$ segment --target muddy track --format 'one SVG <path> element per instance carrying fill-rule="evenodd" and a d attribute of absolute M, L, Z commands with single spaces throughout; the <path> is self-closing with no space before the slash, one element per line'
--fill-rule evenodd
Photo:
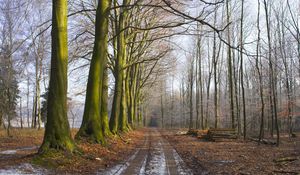
<path fill-rule="evenodd" d="M 121 164 L 115 166 L 104 173 L 106 175 L 130 175 L 134 174 L 145 175 L 188 175 L 193 174 L 191 170 L 187 168 L 185 164 L 178 154 L 169 143 L 169 142 L 164 139 L 158 131 L 154 128 L 149 128 L 144 138 L 144 144 L 139 148 L 136 151 L 129 159 Z M 104 174 L 102 172 L 98 174 Z"/>

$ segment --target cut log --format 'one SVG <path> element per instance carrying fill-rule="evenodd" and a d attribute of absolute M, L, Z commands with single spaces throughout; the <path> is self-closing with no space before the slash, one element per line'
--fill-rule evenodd
<path fill-rule="evenodd" d="M 205 137 L 203 137 L 207 140 L 211 141 L 215 141 L 217 139 L 237 139 L 237 135 L 235 129 L 227 128 L 219 128 L 221 129 L 211 128 L 213 129 L 209 129 Z"/>
<path fill-rule="evenodd" d="M 259 141 L 259 139 L 255 138 L 250 138 L 251 141 L 259 142 L 263 144 L 270 145 L 276 145 L 276 142 L 272 140 L 262 139 Z"/>

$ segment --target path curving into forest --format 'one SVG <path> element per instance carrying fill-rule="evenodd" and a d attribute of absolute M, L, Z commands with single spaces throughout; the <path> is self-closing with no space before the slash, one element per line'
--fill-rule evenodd
<path fill-rule="evenodd" d="M 184 162 L 173 147 L 169 143 L 168 141 L 163 138 L 156 128 L 149 128 L 145 134 L 144 140 L 144 144 L 139 148 L 136 151 L 127 161 L 115 166 L 104 173 L 106 175 L 130 175 L 134 174 L 145 175 L 188 175 L 193 174 L 191 170 L 186 166 Z M 98 174 L 104 174 L 102 172 Z"/>

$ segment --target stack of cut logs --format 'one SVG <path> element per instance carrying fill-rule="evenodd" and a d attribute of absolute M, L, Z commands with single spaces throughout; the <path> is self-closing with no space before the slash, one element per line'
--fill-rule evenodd
<path fill-rule="evenodd" d="M 206 136 L 206 139 L 210 141 L 216 141 L 216 139 L 237 139 L 237 134 L 235 130 L 236 129 L 226 128 L 211 128 L 213 129 L 209 129 Z"/>
<path fill-rule="evenodd" d="M 216 141 L 216 139 L 235 139 L 237 138 L 237 134 L 235 130 L 236 129 L 226 128 L 213 128 L 206 130 L 202 130 L 190 129 L 186 134 L 194 136 L 200 139 L 204 139 L 210 141 Z"/>
<path fill-rule="evenodd" d="M 200 139 L 203 139 L 209 141 L 214 141 L 224 139 L 237 139 L 238 137 L 238 135 L 235 129 L 229 128 L 211 128 L 207 130 L 203 130 L 191 129 L 184 133 L 184 134 L 191 135 Z M 275 145 L 276 143 L 276 142 L 272 140 L 264 139 L 259 140 L 258 138 L 250 138 L 252 137 L 248 138 L 248 139 L 255 142 L 259 142 L 263 144 L 271 145 Z"/>

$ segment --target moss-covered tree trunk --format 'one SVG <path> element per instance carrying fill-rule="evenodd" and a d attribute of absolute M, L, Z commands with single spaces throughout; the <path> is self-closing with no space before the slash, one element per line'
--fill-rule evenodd
<path fill-rule="evenodd" d="M 143 118 L 143 107 L 141 95 L 138 99 L 138 109 L 137 107 L 138 111 L 138 115 L 137 113 L 138 118 L 138 122 L 137 120 L 139 127 Z"/>
<path fill-rule="evenodd" d="M 136 82 L 135 92 L 134 97 L 135 95 L 134 100 L 134 111 L 135 119 L 134 119 L 137 124 L 138 124 L 139 111 L 138 106 L 139 108 L 139 98 L 141 98 L 141 90 L 142 86 L 140 81 L 139 80 L 141 79 L 142 73 L 144 70 L 144 64 L 142 64 L 137 67 Z"/>
<path fill-rule="evenodd" d="M 71 152 L 75 151 L 75 145 L 72 139 L 69 125 L 67 115 L 67 76 L 68 56 L 67 33 L 67 0 L 53 0 L 52 33 L 52 45 L 51 66 L 51 70 L 49 88 L 48 103 L 47 110 L 47 120 L 45 132 L 44 139 L 39 151 L 41 153 L 47 152 L 51 148 L 58 150 L 63 150 Z"/>
<path fill-rule="evenodd" d="M 122 124 L 124 123 L 119 123 L 120 121 L 125 122 L 127 121 L 127 115 L 123 116 L 124 112 L 120 110 L 124 110 L 124 102 L 123 104 L 124 100 L 126 106 L 126 100 L 127 99 L 123 98 L 122 91 L 123 91 L 124 69 L 126 57 L 126 46 L 125 27 L 125 23 L 128 13 L 127 9 L 125 6 L 121 11 L 119 15 L 119 20 L 116 24 L 115 29 L 116 27 L 117 41 L 117 49 L 116 47 L 117 53 L 115 63 L 114 71 L 115 81 L 114 95 L 112 109 L 111 117 L 109 122 L 111 133 L 116 134 L 120 128 L 124 128 L 126 126 Z M 123 0 L 123 5 L 125 5 L 126 6 L 129 2 L 129 0 Z M 126 117 L 126 121 L 122 118 Z"/>
<path fill-rule="evenodd" d="M 119 42 L 117 45 L 118 50 L 117 57 L 117 58 L 115 62 L 116 65 L 115 66 L 114 72 L 115 78 L 114 95 L 113 99 L 112 110 L 110 119 L 109 123 L 110 129 L 113 134 L 115 134 L 118 132 L 119 126 L 119 121 L 121 106 L 122 88 L 122 79 L 123 75 L 122 70 L 122 60 L 118 57 L 121 57 L 118 55 L 122 54 L 123 50 L 121 49 L 119 49 Z"/>
<path fill-rule="evenodd" d="M 127 90 L 126 85 L 126 78 L 124 74 L 123 73 L 122 84 L 122 89 L 120 105 L 120 109 L 119 124 L 119 131 L 123 132 L 127 132 L 129 130 L 128 125 L 128 119 L 127 110 L 126 93 Z"/>
<path fill-rule="evenodd" d="M 136 64 L 136 65 L 132 67 L 132 71 L 130 75 L 131 75 L 131 80 L 129 92 L 130 104 L 129 113 L 131 122 L 130 124 L 134 127 L 135 127 L 136 117 L 137 119 L 136 110 L 136 106 L 137 108 L 136 102 L 137 86 L 137 81 L 139 74 L 138 75 L 139 64 Z"/>
<path fill-rule="evenodd" d="M 106 68 L 107 58 L 108 26 L 109 8 L 111 3 L 110 0 L 99 0 L 97 10 L 96 15 L 95 38 L 93 52 L 88 79 L 86 96 L 85 105 L 82 124 L 76 136 L 76 139 L 85 138 L 93 142 L 98 143 L 103 143 L 104 139 L 103 128 L 100 115 L 101 111 L 102 92 L 103 80 L 104 69 Z"/>
<path fill-rule="evenodd" d="M 110 121 L 109 119 L 109 124 L 110 130 L 112 134 L 116 134 L 118 130 L 118 126 L 119 108 L 120 107 L 117 102 L 121 100 L 117 99 L 122 97 L 120 95 L 116 96 L 116 92 L 120 94 L 119 82 L 117 81 L 118 79 L 119 73 L 118 52 L 118 41 L 119 37 L 113 37 L 114 59 L 115 57 L 115 66 L 113 70 L 113 74 L 115 79 L 114 92 L 112 107 Z M 115 34 L 118 32 L 118 26 L 119 26 L 118 22 L 118 18 L 117 9 L 114 9 L 114 19 L 111 20 L 113 30 Z M 114 0 L 113 2 L 114 6 L 117 6 L 117 0 Z"/>
<path fill-rule="evenodd" d="M 132 94 L 131 96 L 132 92 L 132 76 L 133 66 L 132 66 L 128 69 L 127 73 L 127 77 L 128 89 L 126 96 L 127 94 L 127 107 L 128 111 L 127 109 L 128 121 L 129 125 L 133 126 L 132 124 L 133 122 L 132 115 L 133 117 L 132 112 Z"/>
<path fill-rule="evenodd" d="M 134 128 L 135 127 L 134 124 L 135 120 L 134 105 L 134 88 L 133 83 L 134 85 L 134 80 L 131 80 L 130 87 L 129 85 L 128 98 L 128 121 L 130 125 Z"/>
<path fill-rule="evenodd" d="M 101 117 L 101 121 L 103 133 L 104 136 L 110 136 L 111 134 L 109 127 L 108 112 L 108 72 L 107 68 L 104 70 L 102 90 L 101 105 L 101 111 L 100 115 Z"/>

